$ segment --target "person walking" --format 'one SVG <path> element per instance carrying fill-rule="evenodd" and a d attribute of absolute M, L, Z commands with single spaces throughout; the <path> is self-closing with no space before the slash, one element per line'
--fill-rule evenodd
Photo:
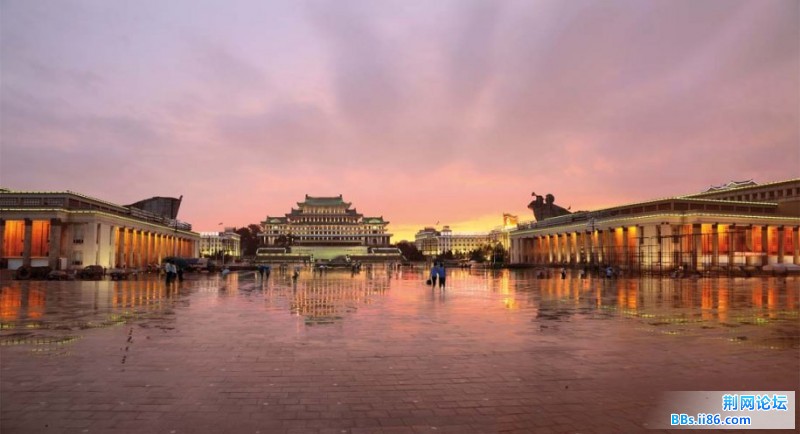
<path fill-rule="evenodd" d="M 439 274 L 438 271 L 438 262 L 434 262 L 430 271 L 430 275 L 428 281 L 428 285 L 429 283 L 432 287 L 433 290 L 436 286 L 436 280 Z"/>
<path fill-rule="evenodd" d="M 166 283 L 169 284 L 173 282 L 177 273 L 177 270 L 175 266 L 172 262 L 173 261 L 167 261 L 165 265 Z"/>
<path fill-rule="evenodd" d="M 437 273 L 439 282 L 439 286 L 441 290 L 444 290 L 446 281 L 446 270 L 443 262 L 441 262 L 438 267 L 438 269 Z"/>

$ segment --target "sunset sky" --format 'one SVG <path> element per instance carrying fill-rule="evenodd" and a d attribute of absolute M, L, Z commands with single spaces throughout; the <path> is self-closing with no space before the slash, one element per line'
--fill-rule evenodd
<path fill-rule="evenodd" d="M 0 13 L 0 186 L 17 190 L 70 190 L 124 205 L 151 196 L 185 196 L 179 217 L 201 231 L 260 222 L 267 215 L 283 215 L 306 195 L 342 195 L 365 215 L 383 215 L 396 242 L 437 221 L 463 231 L 487 230 L 500 224 L 503 211 L 531 220 L 531 193 L 554 194 L 560 206 L 587 209 L 694 192 L 733 180 L 776 181 L 800 176 L 800 4 L 797 0 L 535 1 L 239 1 L 155 0 L 135 1 L 1 0 Z"/>

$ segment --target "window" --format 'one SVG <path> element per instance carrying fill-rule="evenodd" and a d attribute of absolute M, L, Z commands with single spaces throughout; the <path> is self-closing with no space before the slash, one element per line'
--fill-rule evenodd
<path fill-rule="evenodd" d="M 82 256 L 82 251 L 78 250 L 74 250 L 76 251 L 73 251 L 72 260 L 72 265 L 76 265 L 79 266 L 83 265 Z"/>
<path fill-rule="evenodd" d="M 45 201 L 45 205 L 54 206 L 63 206 L 65 201 L 61 198 L 46 198 Z"/>
<path fill-rule="evenodd" d="M 84 229 L 85 225 L 83 224 L 75 224 L 77 225 L 73 225 L 73 243 L 76 244 L 82 244 L 84 240 Z"/>

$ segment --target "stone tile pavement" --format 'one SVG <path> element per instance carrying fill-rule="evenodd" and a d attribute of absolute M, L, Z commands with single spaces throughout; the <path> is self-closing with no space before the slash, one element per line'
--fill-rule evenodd
<path fill-rule="evenodd" d="M 594 281 L 540 282 L 507 271 L 505 275 L 454 274 L 445 293 L 424 287 L 421 274 L 357 276 L 346 274 L 313 277 L 304 273 L 296 286 L 280 274 L 263 283 L 247 275 L 231 276 L 226 283 L 216 276 L 198 276 L 167 289 L 160 281 L 33 283 L 3 282 L 4 305 L 0 370 L 0 430 L 4 433 L 344 433 L 614 433 L 652 432 L 652 412 L 664 390 L 797 390 L 800 383 L 796 281 L 764 283 L 762 289 L 775 291 L 778 307 L 762 309 L 747 301 L 736 307 L 736 300 L 749 297 L 753 290 L 748 282 L 729 287 L 734 306 L 721 317 L 717 302 L 713 319 L 662 325 L 648 315 L 662 318 L 701 318 L 702 304 L 671 303 L 686 291 L 701 298 L 702 288 L 657 288 L 670 293 L 660 302 L 652 302 L 649 288 L 637 286 L 633 297 L 627 283 Z M 788 339 L 789 345 L 761 344 L 775 335 Z M 35 297 L 46 298 L 37 317 L 36 308 Z M 767 325 L 747 320 L 752 316 L 767 318 Z M 631 309 L 631 296 L 639 303 Z"/>

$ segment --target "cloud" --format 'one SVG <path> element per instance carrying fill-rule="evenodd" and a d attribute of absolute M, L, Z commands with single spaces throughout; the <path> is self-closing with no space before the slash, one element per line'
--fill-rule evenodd
<path fill-rule="evenodd" d="M 462 222 L 524 208 L 532 191 L 556 194 L 557 202 L 582 209 L 689 192 L 734 179 L 753 178 L 761 182 L 796 176 L 800 161 L 800 4 L 793 0 L 676 2 L 672 1 L 457 1 L 423 2 L 316 1 L 261 4 L 241 0 L 225 7 L 176 1 L 164 5 L 128 4 L 5 2 L 1 5 L 0 162 L 4 184 L 26 188 L 32 184 L 57 190 L 60 183 L 112 201 L 126 202 L 167 190 L 185 195 L 184 217 L 201 225 L 252 223 L 267 214 L 283 214 L 304 194 L 343 194 L 365 213 L 382 214 L 399 227 L 442 221 Z"/>

